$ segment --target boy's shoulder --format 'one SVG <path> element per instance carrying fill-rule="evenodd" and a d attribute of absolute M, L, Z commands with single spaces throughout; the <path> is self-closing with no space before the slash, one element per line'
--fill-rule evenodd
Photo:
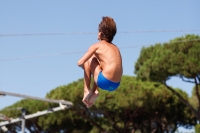
<path fill-rule="evenodd" d="M 118 47 L 116 45 L 105 41 L 101 41 L 94 43 L 92 46 L 96 48 L 101 48 L 99 49 L 104 48 L 105 48 L 106 45 L 106 47 L 115 48 L 112 46 L 114 46 Z"/>
<path fill-rule="evenodd" d="M 100 41 L 98 42 L 97 42 L 91 45 L 95 47 L 99 47 L 103 45 L 104 43 Z"/>

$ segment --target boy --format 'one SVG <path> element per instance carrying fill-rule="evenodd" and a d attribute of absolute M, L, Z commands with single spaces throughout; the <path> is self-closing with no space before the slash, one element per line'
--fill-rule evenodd
<path fill-rule="evenodd" d="M 122 62 L 122 58 L 119 50 L 116 45 L 112 44 L 112 41 L 115 35 L 117 30 L 116 28 L 116 24 L 112 18 L 110 17 L 103 17 L 101 22 L 99 25 L 98 42 L 92 45 L 84 55 L 78 62 L 78 66 L 80 66 L 84 71 L 84 91 L 83 102 L 87 107 L 87 108 L 91 107 L 94 103 L 99 94 L 98 89 L 98 87 L 104 90 L 113 91 L 117 89 L 120 84 L 121 78 L 123 71 Z M 91 75 L 92 73 L 94 80 L 93 88 L 91 91 L 90 87 Z"/>

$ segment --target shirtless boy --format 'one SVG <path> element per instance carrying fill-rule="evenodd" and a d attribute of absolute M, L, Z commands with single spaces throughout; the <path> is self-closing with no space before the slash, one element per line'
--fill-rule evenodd
<path fill-rule="evenodd" d="M 99 25 L 98 42 L 90 46 L 88 50 L 78 62 L 78 66 L 80 66 L 84 71 L 84 91 L 83 102 L 88 108 L 92 106 L 94 103 L 99 94 L 98 89 L 98 87 L 104 90 L 113 91 L 117 89 L 120 84 L 121 79 L 123 71 L 122 62 L 122 58 L 119 50 L 117 46 L 112 43 L 112 41 L 117 31 L 116 24 L 112 18 L 110 17 L 103 17 L 101 22 Z M 91 75 L 93 75 L 94 81 L 92 91 L 90 88 Z"/>

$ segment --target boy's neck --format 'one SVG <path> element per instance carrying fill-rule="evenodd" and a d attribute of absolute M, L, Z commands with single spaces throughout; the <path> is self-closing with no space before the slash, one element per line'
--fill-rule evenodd
<path fill-rule="evenodd" d="M 104 42 L 112 44 L 112 42 L 109 42 L 105 40 L 100 40 L 100 42 Z"/>

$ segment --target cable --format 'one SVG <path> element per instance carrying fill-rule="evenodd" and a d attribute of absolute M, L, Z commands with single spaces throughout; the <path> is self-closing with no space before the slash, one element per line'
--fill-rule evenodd
<path fill-rule="evenodd" d="M 0 34 L 0 37 L 6 37 L 21 36 L 48 36 L 52 35 L 50 36 L 55 35 L 79 35 L 77 34 L 81 35 L 92 34 L 97 34 L 97 32 L 64 32 L 62 33 L 32 33 L 16 34 Z M 193 29 L 189 30 L 146 30 L 130 31 L 121 31 L 120 33 L 120 31 L 116 33 L 124 34 L 143 33 L 159 33 L 164 32 L 162 33 L 169 32 L 196 32 L 200 31 L 200 29 Z"/>
<path fill-rule="evenodd" d="M 0 59 L 0 62 L 7 61 L 20 60 L 25 59 L 40 58 L 55 56 L 59 56 L 66 55 L 77 54 L 84 53 L 87 51 L 76 51 L 72 52 L 61 53 L 51 54 L 42 55 L 30 56 L 20 57 L 14 58 L 10 58 Z M 142 46 L 148 46 L 153 44 L 146 44 L 144 45 L 131 45 L 127 46 L 119 47 L 119 49 L 124 49 Z M 195 39 L 182 41 L 170 42 L 173 43 L 188 42 L 196 41 L 200 41 L 200 37 L 199 39 Z"/>
<path fill-rule="evenodd" d="M 37 58 L 41 58 L 55 56 L 69 55 L 72 54 L 77 54 L 87 52 L 85 51 L 77 51 L 73 52 L 61 53 L 50 54 L 42 55 L 31 56 L 21 57 L 14 58 L 0 59 L 0 62 L 3 61 L 20 60 L 25 59 Z"/>

